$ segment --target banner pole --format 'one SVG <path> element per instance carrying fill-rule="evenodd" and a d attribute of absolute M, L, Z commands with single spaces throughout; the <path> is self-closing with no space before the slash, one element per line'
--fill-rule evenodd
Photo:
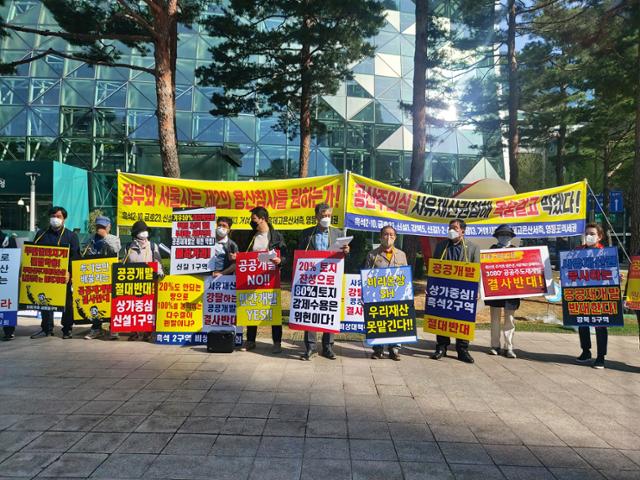
<path fill-rule="evenodd" d="M 630 257 L 625 248 L 624 243 L 620 241 L 620 239 L 615 230 L 608 217 L 605 213 L 601 205 L 591 187 L 587 181 L 586 183 L 590 194 L 591 194 L 597 207 L 601 210 L 603 215 L 611 231 L 615 237 L 618 242 L 618 244 L 622 250 L 630 265 L 631 261 Z"/>
<path fill-rule="evenodd" d="M 348 193 L 349 174 L 349 170 L 345 169 L 344 174 L 344 190 L 343 213 L 343 222 L 344 220 L 343 236 L 347 236 L 346 217 L 347 213 Z"/>

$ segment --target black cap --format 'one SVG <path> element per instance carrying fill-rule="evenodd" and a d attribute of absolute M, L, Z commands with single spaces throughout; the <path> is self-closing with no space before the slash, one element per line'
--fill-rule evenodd
<path fill-rule="evenodd" d="M 135 222 L 131 228 L 131 233 L 132 237 L 135 237 L 140 233 L 144 231 L 149 231 L 149 229 L 145 222 L 141 220 Z"/>
<path fill-rule="evenodd" d="M 513 238 L 517 236 L 512 228 L 512 227 L 506 224 L 502 224 L 504 225 L 501 225 L 494 231 L 493 236 L 497 238 L 499 236 L 504 235 L 508 235 Z"/>

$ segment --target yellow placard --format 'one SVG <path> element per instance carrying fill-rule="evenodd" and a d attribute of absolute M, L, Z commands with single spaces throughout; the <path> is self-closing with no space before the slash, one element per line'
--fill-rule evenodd
<path fill-rule="evenodd" d="M 74 305 L 74 322 L 91 322 L 98 319 L 102 321 L 110 320 L 111 310 L 112 266 L 118 260 L 114 258 L 100 258 L 76 260 L 72 262 L 73 295 Z"/>
<path fill-rule="evenodd" d="M 136 220 L 143 220 L 150 226 L 171 228 L 171 216 L 173 208 L 184 207 L 194 208 L 201 207 L 216 207 L 216 215 L 231 217 L 234 229 L 250 230 L 250 215 L 248 210 L 261 205 L 269 211 L 271 224 L 278 230 L 297 230 L 317 224 L 314 207 L 320 203 L 326 203 L 333 207 L 333 226 L 343 227 L 344 218 L 344 175 L 339 174 L 327 176 L 251 182 L 243 181 L 207 181 L 169 178 L 118 172 L 118 224 L 122 226 L 131 226 Z"/>
<path fill-rule="evenodd" d="M 625 300 L 628 308 L 635 310 L 640 310 L 640 256 L 631 256 L 631 263 L 629 268 L 626 289 L 626 296 Z"/>
<path fill-rule="evenodd" d="M 167 275 L 158 283 L 156 325 L 155 331 L 160 332 L 198 332 L 202 330 L 203 320 L 203 308 L 204 280 L 201 276 L 187 275 Z"/>
<path fill-rule="evenodd" d="M 280 289 L 266 289 L 264 290 L 242 290 L 236 291 L 236 297 L 237 305 L 236 310 L 237 320 L 236 324 L 239 326 L 257 326 L 282 325 L 281 297 L 281 293 Z"/>
<path fill-rule="evenodd" d="M 423 328 L 425 332 L 448 337 L 452 337 L 470 341 L 474 340 L 475 330 L 475 323 L 456 320 L 450 318 L 446 318 L 428 315 L 424 315 Z"/>
<path fill-rule="evenodd" d="M 478 282 L 480 279 L 480 263 L 461 262 L 431 258 L 428 261 L 428 276 L 433 277 Z"/>
<path fill-rule="evenodd" d="M 22 250 L 19 296 L 19 303 L 22 308 L 30 310 L 55 311 L 63 311 L 66 303 L 67 283 L 66 279 L 69 261 L 69 247 L 49 246 L 44 246 L 32 244 L 25 244 Z"/>

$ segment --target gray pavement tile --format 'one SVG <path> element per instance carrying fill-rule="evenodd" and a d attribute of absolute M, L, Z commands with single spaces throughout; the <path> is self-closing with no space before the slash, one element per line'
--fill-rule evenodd
<path fill-rule="evenodd" d="M 640 467 L 640 450 L 628 450 L 624 449 L 626 450 L 620 450 L 620 452 L 630 459 L 639 467 Z"/>
<path fill-rule="evenodd" d="M 184 434 L 176 433 L 162 451 L 162 454 L 173 454 L 177 455 L 181 454 L 200 455 L 207 455 L 211 451 L 212 447 L 216 441 L 217 435 L 213 434 Z"/>
<path fill-rule="evenodd" d="M 40 475 L 43 477 L 54 477 L 59 479 L 63 477 L 87 477 L 109 456 L 106 454 L 66 453 L 46 468 Z"/>
<path fill-rule="evenodd" d="M 507 480 L 554 480 L 555 478 L 549 470 L 544 467 L 524 466 L 501 466 L 500 469 Z"/>
<path fill-rule="evenodd" d="M 456 480 L 476 480 L 480 479 L 485 480 L 505 480 L 504 476 L 498 467 L 491 465 L 479 465 L 457 464 L 451 464 L 450 467 L 455 476 Z"/>
<path fill-rule="evenodd" d="M 568 468 L 557 467 L 553 468 L 549 468 L 557 480 L 603 480 L 605 477 L 595 469 L 587 468 Z"/>
<path fill-rule="evenodd" d="M 542 466 L 541 462 L 535 457 L 527 447 L 510 445 L 491 445 L 483 444 L 484 447 L 497 465 L 524 466 Z"/>
<path fill-rule="evenodd" d="M 453 480 L 454 476 L 449 467 L 446 463 L 410 462 L 401 462 L 401 466 L 404 476 L 404 480 Z"/>
<path fill-rule="evenodd" d="M 257 453 L 257 457 L 286 457 L 301 458 L 304 450 L 304 438 L 294 437 L 274 437 L 262 436 L 260 446 Z"/>
<path fill-rule="evenodd" d="M 389 480 L 403 480 L 403 473 L 399 462 L 387 461 L 375 461 L 353 460 L 352 463 L 352 480 L 370 480 L 374 478 Z"/>
<path fill-rule="evenodd" d="M 133 399 L 126 402 L 112 413 L 119 415 L 149 415 L 153 413 L 156 408 L 163 402 L 159 401 L 137 401 Z"/>
<path fill-rule="evenodd" d="M 401 462 L 425 462 L 429 463 L 434 462 L 445 462 L 444 458 L 437 443 L 433 442 L 416 441 L 410 440 L 412 441 L 394 441 L 394 443 L 398 457 Z"/>
<path fill-rule="evenodd" d="M 317 421 L 319 420 L 324 421 L 328 420 L 332 421 L 339 420 L 346 420 L 346 410 L 344 406 L 335 406 L 315 405 L 311 405 L 309 409 L 308 420 L 311 421 Z"/>
<path fill-rule="evenodd" d="M 121 443 L 128 437 L 129 433 L 113 433 L 89 432 L 80 440 L 69 449 L 70 452 L 99 453 L 113 453 Z"/>
<path fill-rule="evenodd" d="M 600 473 L 608 480 L 636 480 L 640 478 L 640 470 L 601 470 Z"/>
<path fill-rule="evenodd" d="M 266 423 L 266 419 L 254 418 L 230 418 L 232 417 L 226 419 L 220 433 L 231 435 L 261 435 L 264 429 Z"/>
<path fill-rule="evenodd" d="M 269 416 L 269 412 L 271 408 L 271 404 L 239 403 L 234 407 L 229 416 L 231 417 L 250 418 L 266 418 Z"/>
<path fill-rule="evenodd" d="M 349 444 L 347 439 L 337 438 L 320 438 L 308 437 L 305 439 L 304 452 L 304 457 L 312 459 L 336 459 L 345 460 L 350 458 Z"/>
<path fill-rule="evenodd" d="M 63 415 L 45 415 L 39 414 L 37 415 L 26 415 L 8 428 L 10 430 L 44 431 L 49 429 L 67 416 Z"/>
<path fill-rule="evenodd" d="M 309 407 L 306 405 L 273 404 L 269 412 L 269 419 L 280 419 L 288 421 L 306 421 L 307 419 Z"/>
<path fill-rule="evenodd" d="M 351 464 L 349 460 L 341 459 L 330 459 L 304 458 L 302 466 L 302 474 L 299 480 L 324 480 L 328 478 L 335 480 L 351 480 Z"/>
<path fill-rule="evenodd" d="M 343 438 L 347 438 L 347 422 L 344 420 L 318 420 L 314 421 L 310 420 L 307 422 L 306 437 L 324 437 Z"/>
<path fill-rule="evenodd" d="M 259 436 L 237 435 L 218 435 L 211 451 L 211 455 L 222 456 L 242 456 L 255 457 L 259 448 L 261 437 Z"/>
<path fill-rule="evenodd" d="M 469 443 L 438 442 L 446 461 L 450 464 L 458 463 L 480 465 L 491 465 L 493 462 L 482 445 Z"/>
<path fill-rule="evenodd" d="M 373 439 L 382 440 L 391 438 L 387 422 L 378 422 L 356 421 L 348 421 L 348 432 L 349 438 L 356 439 Z"/>
<path fill-rule="evenodd" d="M 200 402 L 207 392 L 208 388 L 204 389 L 187 389 L 188 384 L 181 384 L 180 389 L 172 392 L 171 393 L 166 400 L 169 402 L 190 403 L 195 403 Z"/>
<path fill-rule="evenodd" d="M 478 440 L 469 427 L 458 425 L 459 426 L 451 425 L 429 425 L 435 439 L 440 442 L 451 442 L 478 443 Z"/>
<path fill-rule="evenodd" d="M 214 434 L 221 433 L 225 424 L 225 419 L 217 417 L 188 417 L 178 430 L 179 433 L 191 433 Z"/>
<path fill-rule="evenodd" d="M 393 442 L 389 440 L 358 440 L 350 439 L 349 442 L 350 448 L 350 452 L 352 460 L 369 460 L 392 461 L 397 461 L 398 457 Z"/>
<path fill-rule="evenodd" d="M 243 391 L 238 399 L 238 403 L 257 404 L 266 404 L 271 405 L 275 399 L 275 392 L 259 391 L 253 391 L 249 390 L 247 391 Z"/>
<path fill-rule="evenodd" d="M 84 432 L 45 432 L 23 449 L 24 451 L 45 452 L 64 452 L 68 450 L 87 433 Z"/>
<path fill-rule="evenodd" d="M 3 461 L 0 465 L 0 471 L 4 475 L 12 477 L 17 477 L 21 476 L 30 477 L 34 477 L 50 464 L 58 458 L 59 454 L 55 453 L 23 452 L 13 453 L 11 457 Z"/>
<path fill-rule="evenodd" d="M 157 456 L 154 454 L 112 454 L 105 460 L 91 476 L 91 478 L 120 479 L 129 478 L 140 478 L 150 466 Z"/>
<path fill-rule="evenodd" d="M 184 402 L 166 401 L 161 404 L 154 410 L 153 415 L 181 416 L 185 417 L 191 414 L 198 404 L 194 402 Z"/>
<path fill-rule="evenodd" d="M 286 421 L 282 419 L 268 419 L 264 430 L 263 434 L 269 436 L 293 436 L 304 437 L 306 429 L 306 422 L 302 421 Z"/>
<path fill-rule="evenodd" d="M 160 433 L 165 432 L 176 432 L 185 421 L 186 417 L 178 416 L 151 415 L 139 425 L 135 431 L 138 432 L 156 432 Z"/>
<path fill-rule="evenodd" d="M 529 448 L 534 455 L 547 467 L 588 468 L 589 466 L 585 460 L 572 449 L 569 447 L 550 447 L 530 446 Z"/>
<path fill-rule="evenodd" d="M 15 423 L 21 420 L 26 415 L 8 414 L 0 414 L 0 430 L 3 430 L 8 428 Z"/>
<path fill-rule="evenodd" d="M 302 465 L 302 458 L 281 458 L 276 461 L 266 458 L 256 458 L 253 465 L 249 480 L 299 480 L 301 475 Z"/>
<path fill-rule="evenodd" d="M 629 470 L 638 469 L 639 467 L 625 455 L 619 451 L 614 449 L 584 448 L 574 448 L 574 450 L 594 468 L 601 470 Z"/>
<path fill-rule="evenodd" d="M 142 453 L 153 454 L 160 453 L 173 436 L 171 433 L 131 433 L 117 449 L 117 453 L 126 454 L 131 454 Z"/>
<path fill-rule="evenodd" d="M 124 404 L 124 402 L 119 400 L 99 401 L 101 400 L 92 400 L 87 402 L 82 406 L 73 412 L 75 414 L 85 414 L 106 415 L 112 413 Z"/>
<path fill-rule="evenodd" d="M 394 441 L 407 441 L 411 440 L 418 441 L 434 441 L 434 437 L 429 428 L 425 423 L 416 423 L 392 422 L 387 424 L 388 425 L 391 436 Z"/>
<path fill-rule="evenodd" d="M 144 474 L 142 478 L 163 479 L 167 478 L 174 479 L 205 478 L 207 469 L 206 464 L 208 457 L 195 455 L 158 455 L 153 461 Z M 212 475 L 212 470 L 208 475 Z"/>
<path fill-rule="evenodd" d="M 92 431 L 101 432 L 132 432 L 148 417 L 145 415 L 110 415 L 102 420 L 95 426 L 93 427 Z"/>
<path fill-rule="evenodd" d="M 201 416 L 222 417 L 228 417 L 235 406 L 235 404 L 231 403 L 201 402 L 191 411 L 190 416 Z"/>
<path fill-rule="evenodd" d="M 89 431 L 102 421 L 102 420 L 108 417 L 96 415 L 77 415 L 74 414 L 66 416 L 49 429 L 52 431 Z"/>

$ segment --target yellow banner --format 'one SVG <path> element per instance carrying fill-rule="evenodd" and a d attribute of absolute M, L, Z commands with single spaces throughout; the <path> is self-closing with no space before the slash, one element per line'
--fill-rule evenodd
<path fill-rule="evenodd" d="M 628 308 L 634 310 L 640 310 L 640 256 L 631 256 L 631 263 L 629 269 L 626 290 L 626 296 L 625 300 Z"/>
<path fill-rule="evenodd" d="M 31 310 L 54 311 L 64 311 L 66 301 L 67 285 L 66 277 L 68 272 L 69 256 L 69 247 L 45 246 L 30 244 L 25 244 L 22 251 L 19 296 L 19 303 L 22 308 Z"/>
<path fill-rule="evenodd" d="M 395 187 L 355 174 L 349 174 L 345 221 L 345 226 L 350 229 L 375 231 L 390 223 L 399 233 L 429 236 L 446 236 L 448 222 L 455 218 L 462 218 L 467 224 L 466 237 L 490 237 L 499 225 L 508 224 L 513 227 L 518 237 L 545 237 L 578 235 L 583 233 L 586 219 L 586 181 L 579 182 L 567 185 L 505 197 L 490 199 L 463 199 L 439 197 Z"/>
<path fill-rule="evenodd" d="M 281 289 L 262 289 L 260 290 L 240 290 L 236 292 L 237 305 L 236 308 L 236 324 L 239 326 L 257 326 L 282 325 L 281 300 Z"/>
<path fill-rule="evenodd" d="M 344 218 L 344 175 L 340 174 L 329 176 L 251 182 L 247 181 L 211 181 L 180 179 L 125 173 L 118 172 L 118 224 L 122 226 L 131 226 L 136 220 L 143 220 L 150 226 L 171 228 L 172 209 L 179 207 L 216 207 L 216 215 L 231 217 L 235 229 L 249 230 L 250 215 L 248 210 L 261 205 L 269 211 L 271 221 L 275 228 L 281 230 L 299 230 L 316 224 L 314 208 L 318 203 L 326 203 L 333 207 L 333 226 L 343 227 Z"/>
<path fill-rule="evenodd" d="M 202 331 L 204 280 L 201 276 L 185 275 L 167 275 L 158 283 L 156 325 L 156 332 L 197 332 Z"/>
<path fill-rule="evenodd" d="M 110 320 L 111 310 L 112 266 L 118 258 L 97 258 L 95 259 L 88 259 L 76 260 L 72 262 L 73 293 L 74 307 L 74 322 L 91 322 L 98 319 L 105 321 Z"/>

